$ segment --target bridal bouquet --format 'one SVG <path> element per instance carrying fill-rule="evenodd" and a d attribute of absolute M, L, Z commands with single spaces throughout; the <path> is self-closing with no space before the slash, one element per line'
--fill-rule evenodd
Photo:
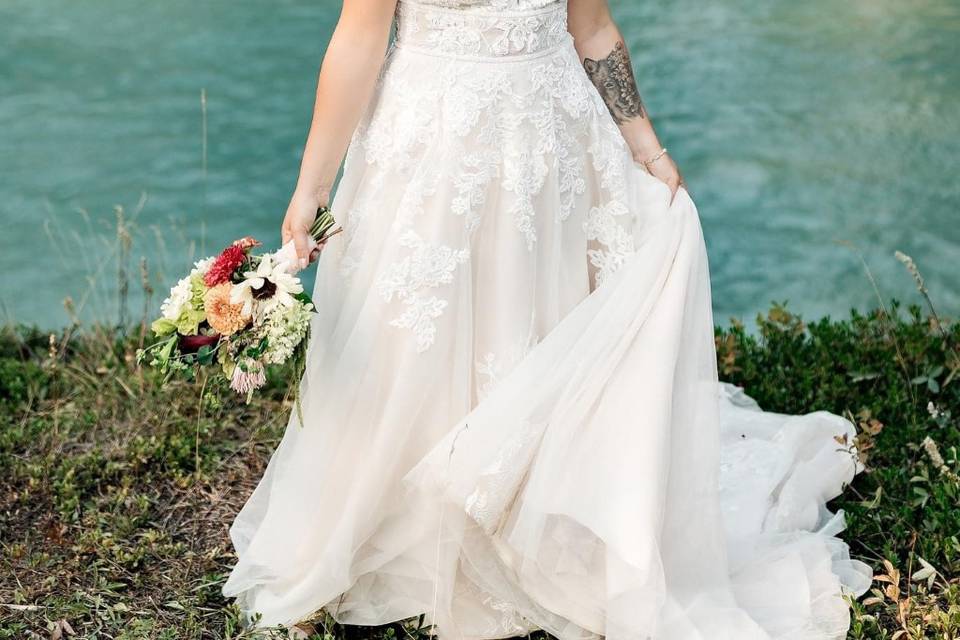
<path fill-rule="evenodd" d="M 233 390 L 250 400 L 254 391 L 266 383 L 266 366 L 291 361 L 303 363 L 313 305 L 297 276 L 298 262 L 293 242 L 289 242 L 275 253 L 257 254 L 252 251 L 261 244 L 253 238 L 245 237 L 234 242 L 217 256 L 198 261 L 187 276 L 179 280 L 161 306 L 161 316 L 150 325 L 159 341 L 138 352 L 138 360 L 158 369 L 169 377 L 179 371 L 194 375 L 201 369 L 211 369 L 224 376 Z M 311 237 L 320 244 L 342 229 L 331 231 L 335 222 L 328 209 L 321 208 L 311 229 Z"/>

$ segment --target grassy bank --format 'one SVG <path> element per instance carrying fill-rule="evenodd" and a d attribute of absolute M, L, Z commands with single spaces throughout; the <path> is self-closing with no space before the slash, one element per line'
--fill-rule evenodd
<path fill-rule="evenodd" d="M 134 355 L 143 335 L 94 328 L 49 334 L 26 329 L 7 329 L 0 338 L 0 638 L 247 638 L 234 609 L 220 596 L 220 586 L 233 560 L 226 529 L 254 485 L 280 435 L 292 402 L 285 395 L 287 372 L 274 370 L 268 390 L 249 406 L 213 389 L 201 399 L 198 386 L 182 382 L 161 390 L 152 373 L 137 370 Z M 859 426 L 858 442 L 868 469 L 833 507 L 846 509 L 853 553 L 871 564 L 880 576 L 875 592 L 854 606 L 855 623 L 849 638 L 960 638 L 960 483 L 958 462 L 960 397 L 959 325 L 938 320 L 925 309 L 892 307 L 884 311 L 807 324 L 779 305 L 759 319 L 759 332 L 750 333 L 738 325 L 716 331 L 721 377 L 741 385 L 767 409 L 795 413 L 824 409 L 847 415 Z M 380 629 L 329 628 L 329 635 L 354 638 L 395 637 L 411 630 L 398 626 Z"/>

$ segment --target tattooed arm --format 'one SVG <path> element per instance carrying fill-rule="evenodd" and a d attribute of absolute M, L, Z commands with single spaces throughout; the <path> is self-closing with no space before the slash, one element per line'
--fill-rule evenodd
<path fill-rule="evenodd" d="M 569 0 L 569 30 L 588 76 L 598 90 L 629 146 L 636 161 L 642 163 L 658 156 L 662 148 L 637 87 L 629 54 L 621 34 L 609 11 L 607 0 Z M 683 180 L 669 155 L 664 154 L 646 166 L 650 173 L 665 182 L 674 194 Z"/>
<path fill-rule="evenodd" d="M 326 205 L 332 186 L 353 132 L 372 95 L 389 39 L 396 0 L 343 0 L 340 17 L 325 54 L 319 75 L 312 121 L 303 154 L 298 181 L 281 229 L 283 242 L 294 239 L 300 260 L 304 261 L 310 258 L 308 233 L 319 206 Z"/>

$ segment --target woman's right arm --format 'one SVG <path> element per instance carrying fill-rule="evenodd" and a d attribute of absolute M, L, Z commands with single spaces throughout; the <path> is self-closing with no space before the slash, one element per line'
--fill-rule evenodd
<path fill-rule="evenodd" d="M 388 43 L 396 0 L 343 0 L 341 14 L 323 60 L 318 79 L 314 112 L 301 163 L 299 177 L 281 229 L 283 243 L 294 240 L 301 266 L 306 266 L 310 256 L 309 228 L 313 222 L 318 208 L 328 204 L 330 192 L 353 133 L 372 96 Z"/>

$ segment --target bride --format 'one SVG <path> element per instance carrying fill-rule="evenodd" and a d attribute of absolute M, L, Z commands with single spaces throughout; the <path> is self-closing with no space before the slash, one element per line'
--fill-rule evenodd
<path fill-rule="evenodd" d="M 502 638 L 542 629 L 564 640 L 703 640 L 832 639 L 844 637 L 850 621 L 844 596 L 862 594 L 870 583 L 870 568 L 852 559 L 838 535 L 844 519 L 824 506 L 858 472 L 851 423 L 825 411 L 797 417 L 764 412 L 740 390 L 717 381 L 707 259 L 696 209 L 670 156 L 658 140 L 636 86 L 627 49 L 604 0 L 346 0 L 320 72 L 315 111 L 297 186 L 282 226 L 284 240 L 295 240 L 302 267 L 320 252 L 306 234 L 318 207 L 325 205 L 344 153 L 347 159 L 331 210 L 345 228 L 319 255 L 314 334 L 302 383 L 302 412 L 295 412 L 266 473 L 230 530 L 239 559 L 224 588 L 259 625 L 297 625 L 324 610 L 344 624 L 376 625 L 423 614 L 441 638 Z"/>

